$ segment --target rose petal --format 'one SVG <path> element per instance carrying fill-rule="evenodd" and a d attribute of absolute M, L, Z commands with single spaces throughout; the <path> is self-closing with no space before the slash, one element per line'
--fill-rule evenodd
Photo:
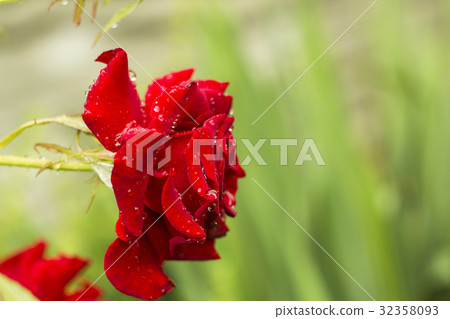
<path fill-rule="evenodd" d="M 174 284 L 168 276 L 163 272 L 162 267 L 163 260 L 158 255 L 150 244 L 146 237 L 142 237 L 136 244 L 130 244 L 117 238 L 109 247 L 106 253 L 104 265 L 107 277 L 116 289 L 125 294 L 147 300 L 153 300 L 162 296 L 173 289 Z"/>
<path fill-rule="evenodd" d="M 152 119 L 150 127 L 164 134 L 165 134 L 172 130 L 185 131 L 190 130 L 194 127 L 198 126 L 202 123 L 195 122 L 195 119 L 199 116 L 210 111 L 209 105 L 203 92 L 199 90 L 196 82 L 190 82 L 189 84 L 172 87 L 169 91 L 168 89 L 155 99 L 151 108 L 151 115 Z"/>
<path fill-rule="evenodd" d="M 188 81 L 191 77 L 195 69 L 187 69 L 176 72 L 173 72 L 160 78 L 155 79 L 152 84 L 149 85 L 145 98 L 146 112 L 148 114 L 150 114 L 151 108 L 156 98 L 160 96 L 164 91 L 170 89 L 171 87 L 180 85 L 181 82 Z"/>
<path fill-rule="evenodd" d="M 101 291 L 90 283 L 86 281 L 83 288 L 66 297 L 64 301 L 94 301 L 98 300 L 101 294 Z"/>
<path fill-rule="evenodd" d="M 103 62 L 108 62 L 107 67 L 102 70 L 95 84 L 90 88 L 85 105 L 85 111 L 83 115 L 83 119 L 86 124 L 102 144 L 110 151 L 115 152 L 121 147 L 121 136 L 124 129 L 132 123 L 142 124 L 143 115 L 140 100 L 134 85 L 129 77 L 128 62 L 126 53 L 120 49 L 104 53 L 97 59 Z"/>
<path fill-rule="evenodd" d="M 112 184 L 119 210 L 121 219 L 126 226 L 129 232 L 137 236 L 141 235 L 143 222 L 142 217 L 142 213 L 144 206 L 144 196 L 146 191 L 149 175 L 145 172 L 139 171 L 131 167 L 127 163 L 126 148 L 124 145 L 115 156 L 111 179 Z M 118 232 L 118 237 L 123 238 L 123 234 Z"/>
<path fill-rule="evenodd" d="M 170 240 L 170 246 L 171 256 L 167 260 L 204 260 L 221 259 L 214 247 L 214 239 L 209 239 L 204 242 L 193 242 L 185 239 L 181 237 L 175 237 Z"/>
<path fill-rule="evenodd" d="M 26 288 L 30 289 L 32 285 L 32 281 L 29 275 L 29 271 L 33 265 L 37 260 L 41 259 L 45 250 L 46 246 L 45 242 L 40 241 L 33 246 L 22 251 L 8 258 L 0 264 L 0 273 L 5 275 L 11 279 L 16 281 Z"/>
<path fill-rule="evenodd" d="M 28 270 L 31 278 L 39 278 L 39 280 L 34 282 L 34 283 L 30 289 L 40 300 L 45 300 L 49 301 L 56 300 L 64 300 L 65 298 L 64 290 L 68 283 L 77 275 L 80 270 L 86 266 L 87 262 L 77 258 L 59 257 L 61 258 L 48 260 L 42 259 L 37 261 L 32 269 Z"/>
<path fill-rule="evenodd" d="M 144 213 L 145 218 L 144 223 L 144 230 L 148 239 L 155 251 L 162 260 L 166 259 L 169 254 L 169 242 L 172 237 L 164 220 L 164 217 L 157 213 L 148 209 L 146 209 Z"/>
<path fill-rule="evenodd" d="M 168 178 L 163 189 L 162 198 L 162 204 L 165 214 L 165 216 L 169 222 L 177 231 L 186 236 L 189 237 L 201 239 L 207 237 L 202 227 L 197 224 L 184 205 L 180 198 L 180 194 L 176 189 L 173 182 L 172 177 L 168 177 Z"/>

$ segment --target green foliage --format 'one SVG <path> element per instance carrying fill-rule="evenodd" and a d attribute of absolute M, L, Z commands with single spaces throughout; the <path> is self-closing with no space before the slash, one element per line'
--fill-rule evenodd
<path fill-rule="evenodd" d="M 31 121 L 24 124 L 4 138 L 0 140 L 0 149 L 5 147 L 26 130 L 32 127 L 40 125 L 44 125 L 54 123 L 66 126 L 86 133 L 90 133 L 90 131 L 85 124 L 80 116 L 75 116 L 63 115 L 56 117 L 52 118 L 48 118 Z"/>
<path fill-rule="evenodd" d="M 137 0 L 132 2 L 125 6 L 116 13 L 108 22 L 102 29 L 98 34 L 94 41 L 94 46 L 102 36 L 102 35 L 110 30 L 113 26 L 118 24 L 121 20 L 130 14 L 135 10 L 137 6 L 143 2 L 143 0 Z M 106 4 L 109 2 L 107 0 Z"/>
<path fill-rule="evenodd" d="M 37 301 L 36 297 L 33 295 L 26 289 L 16 282 L 12 280 L 1 274 L 0 275 L 0 301 Z"/>
<path fill-rule="evenodd" d="M 24 1 L 22 0 L 0 0 L 0 4 L 10 3 L 15 2 Z"/>

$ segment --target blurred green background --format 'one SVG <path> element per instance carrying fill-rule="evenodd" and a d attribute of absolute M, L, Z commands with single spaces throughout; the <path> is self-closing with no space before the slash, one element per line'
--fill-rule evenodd
<path fill-rule="evenodd" d="M 288 166 L 279 166 L 279 148 L 265 144 L 260 151 L 268 165 L 259 167 L 253 160 L 246 168 L 248 177 L 240 181 L 236 219 L 228 221 L 231 232 L 217 243 L 222 260 L 206 262 L 167 262 L 165 269 L 178 287 L 163 300 L 370 300 L 369 296 L 316 245 L 251 179 L 259 182 L 376 300 L 450 300 L 450 170 L 448 166 L 450 158 L 450 2 L 446 0 L 381 0 L 283 97 L 255 125 L 251 124 L 372 2 L 357 0 L 240 1 L 236 0 L 146 0 L 110 34 L 155 77 L 183 68 L 194 67 L 196 78 L 209 78 L 230 82 L 229 93 L 234 96 L 235 138 L 247 138 L 254 143 L 260 138 L 298 138 L 299 146 L 290 146 Z M 82 112 L 86 90 L 103 66 L 93 61 L 103 51 L 118 46 L 106 35 L 93 48 L 92 43 L 99 29 L 85 14 L 81 27 L 72 26 L 73 5 L 57 5 L 47 14 L 48 0 L 0 5 L 0 25 L 6 34 L 0 42 L 0 136 L 4 136 L 24 122 L 36 118 Z M 85 212 L 94 187 L 89 181 L 91 173 L 45 172 L 36 178 L 34 169 L 0 167 L 0 257 L 39 238 L 46 238 L 50 243 L 50 254 L 61 252 L 90 257 L 91 265 L 84 274 L 93 281 L 103 272 L 103 254 L 115 237 L 114 226 L 118 212 L 112 191 L 102 185 L 90 211 Z M 35 142 L 49 142 L 75 146 L 74 132 L 56 125 L 31 129 L 0 153 L 37 156 L 33 149 Z M 305 138 L 313 138 L 325 161 L 325 167 L 307 161 L 302 167 L 293 165 Z M 113 0 L 108 6 L 99 8 L 98 19 L 103 25 L 125 2 Z M 104 276 L 99 282 L 106 299 L 119 300 L 133 299 L 115 291 Z M 133 62 L 129 65 L 137 74 L 137 89 L 143 94 L 151 79 Z M 248 153 L 240 142 L 238 153 L 243 160 Z"/>

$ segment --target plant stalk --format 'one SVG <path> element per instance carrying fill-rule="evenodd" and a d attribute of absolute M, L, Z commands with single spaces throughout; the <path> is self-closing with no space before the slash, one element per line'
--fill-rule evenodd
<path fill-rule="evenodd" d="M 93 171 L 93 170 L 90 164 L 79 162 L 69 162 L 55 163 L 54 165 L 48 166 L 51 161 L 49 160 L 32 158 L 24 157 L 12 156 L 8 156 L 0 155 L 0 166 L 11 166 L 20 167 L 37 168 L 41 168 L 46 167 L 46 169 L 56 170 L 63 171 Z"/>

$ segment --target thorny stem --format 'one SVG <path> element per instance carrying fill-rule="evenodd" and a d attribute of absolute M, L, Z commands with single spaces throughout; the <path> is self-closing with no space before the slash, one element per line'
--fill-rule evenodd
<path fill-rule="evenodd" d="M 42 159 L 30 158 L 27 157 L 9 156 L 0 155 L 0 166 L 13 166 L 20 167 L 37 168 L 41 168 L 46 167 L 47 169 L 65 171 L 94 171 L 90 164 L 81 162 L 67 162 L 55 163 L 54 165 L 48 166 L 51 161 Z"/>

